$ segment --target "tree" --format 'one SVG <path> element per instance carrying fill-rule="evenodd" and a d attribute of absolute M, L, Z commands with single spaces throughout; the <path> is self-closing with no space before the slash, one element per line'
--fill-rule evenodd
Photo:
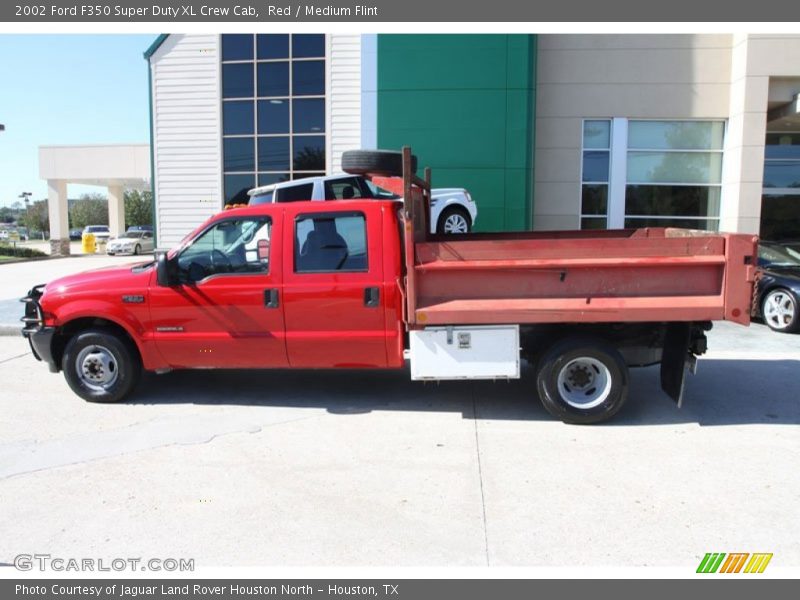
<path fill-rule="evenodd" d="M 9 207 L 5 207 L 0 208 L 0 222 L 5 223 L 13 223 L 16 219 L 14 211 Z"/>
<path fill-rule="evenodd" d="M 20 216 L 19 220 L 28 230 L 29 235 L 35 232 L 45 232 L 49 231 L 49 223 L 48 200 L 40 200 L 31 203 L 27 210 L 23 210 Z"/>
<path fill-rule="evenodd" d="M 92 194 L 83 194 L 78 200 L 73 203 L 71 218 L 72 226 L 76 228 L 83 228 L 88 225 L 108 225 L 108 205 L 107 198 L 101 194 L 94 193 Z"/>
<path fill-rule="evenodd" d="M 145 225 L 153 225 L 153 218 L 152 193 L 149 191 L 127 190 L 124 195 L 125 213 L 125 219 L 126 227 Z"/>

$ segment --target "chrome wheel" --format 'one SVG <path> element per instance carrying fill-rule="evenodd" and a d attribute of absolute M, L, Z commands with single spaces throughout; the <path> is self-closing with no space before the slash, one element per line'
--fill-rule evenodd
<path fill-rule="evenodd" d="M 789 328 L 794 324 L 797 307 L 795 300 L 791 294 L 783 290 L 774 290 L 767 295 L 764 301 L 762 310 L 764 320 L 771 329 L 779 331 L 783 331 Z"/>
<path fill-rule="evenodd" d="M 467 233 L 469 229 L 469 225 L 466 218 L 460 213 L 455 212 L 446 216 L 443 227 L 444 233 L 449 234 L 462 234 Z"/>
<path fill-rule="evenodd" d="M 75 360 L 75 369 L 81 382 L 89 389 L 100 392 L 105 391 L 112 387 L 119 375 L 117 360 L 108 348 L 96 344 L 82 349 L 78 354 Z"/>
<path fill-rule="evenodd" d="M 564 401 L 572 407 L 580 409 L 589 409 L 600 405 L 608 398 L 612 387 L 612 378 L 609 369 L 603 362 L 591 357 L 579 357 L 570 361 L 562 367 L 557 376 L 557 383 L 559 392 Z"/>

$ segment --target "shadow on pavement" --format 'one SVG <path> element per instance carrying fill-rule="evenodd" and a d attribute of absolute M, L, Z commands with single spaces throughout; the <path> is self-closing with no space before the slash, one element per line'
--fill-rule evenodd
<path fill-rule="evenodd" d="M 177 371 L 163 375 L 147 374 L 128 402 L 140 404 L 186 403 L 201 405 L 234 405 L 309 408 L 322 408 L 333 414 L 357 414 L 375 411 L 415 411 L 460 412 L 463 417 L 496 420 L 553 420 L 537 401 L 533 369 L 526 364 L 521 380 L 510 381 L 455 381 L 428 383 L 410 381 L 408 370 L 254 371 L 215 370 Z M 729 360 L 708 359 L 699 361 L 697 375 L 688 375 L 683 407 L 679 410 L 660 389 L 658 367 L 632 370 L 630 394 L 627 405 L 607 426 L 648 425 L 696 423 L 702 426 L 751 424 L 800 424 L 800 360 Z"/>

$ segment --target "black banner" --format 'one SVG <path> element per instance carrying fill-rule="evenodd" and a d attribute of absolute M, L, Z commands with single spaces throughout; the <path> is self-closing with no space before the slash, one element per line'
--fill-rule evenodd
<path fill-rule="evenodd" d="M 531 599 L 545 597 L 606 597 L 610 595 L 626 598 L 671 599 L 697 593 L 713 597 L 723 597 L 727 600 L 750 599 L 758 595 L 779 598 L 796 596 L 796 581 L 765 579 L 758 580 L 737 577 L 728 579 L 662 580 L 544 580 L 528 579 L 500 580 L 348 579 L 321 579 L 161 580 L 157 579 L 115 580 L 104 579 L 88 580 L 69 579 L 55 580 L 0 580 L 0 597 L 6 600 L 219 600 L 235 598 L 239 600 L 301 600 L 312 598 L 329 600 L 343 598 L 351 600 L 441 600 L 445 598 L 457 598 L 461 600 L 496 598 Z"/>
<path fill-rule="evenodd" d="M 643 2 L 639 0 L 562 0 L 558 2 L 521 2 L 517 0 L 456 0 L 433 2 L 426 0 L 354 0 L 317 2 L 301 2 L 285 0 L 200 0 L 122 0 L 81 2 L 74 0 L 48 0 L 42 1 L 19 0 L 0 4 L 0 20 L 14 22 L 154 22 L 253 22 L 288 23 L 307 22 L 443 22 L 747 22 L 798 21 L 799 4 L 788 0 L 765 0 L 755 3 L 740 3 L 698 2 L 694 0 L 673 0 L 669 2 Z M 787 33 L 795 29 L 787 24 Z"/>

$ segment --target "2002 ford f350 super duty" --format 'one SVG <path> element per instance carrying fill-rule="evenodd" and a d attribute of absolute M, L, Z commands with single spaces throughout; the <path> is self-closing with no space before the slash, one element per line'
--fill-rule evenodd
<path fill-rule="evenodd" d="M 705 333 L 716 319 L 748 324 L 753 293 L 757 240 L 755 236 L 666 229 L 469 234 L 457 238 L 431 235 L 425 222 L 430 194 L 430 169 L 420 179 L 409 148 L 402 153 L 360 152 L 342 157 L 345 170 L 368 176 L 405 199 L 267 204 L 224 211 L 202 224 L 176 248 L 150 262 L 89 271 L 34 287 L 25 299 L 24 333 L 37 357 L 64 374 L 71 389 L 87 401 L 116 402 L 131 394 L 142 371 L 204 368 L 281 369 L 360 368 L 403 368 L 409 359 L 412 380 L 518 378 L 523 357 L 535 364 L 535 390 L 548 412 L 568 423 L 594 423 L 610 418 L 624 405 L 628 390 L 628 367 L 661 363 L 661 385 L 680 405 L 686 371 L 706 349 Z"/>

